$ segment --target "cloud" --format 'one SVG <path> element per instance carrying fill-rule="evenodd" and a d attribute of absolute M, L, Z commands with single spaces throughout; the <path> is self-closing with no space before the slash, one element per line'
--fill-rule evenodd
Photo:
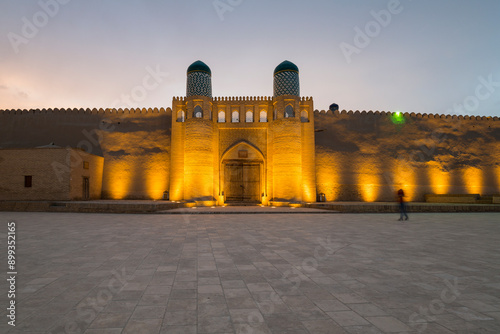
<path fill-rule="evenodd" d="M 6 85 L 2 84 L 0 84 L 0 90 L 2 90 L 7 91 L 9 95 L 18 97 L 19 98 L 27 99 L 29 98 L 29 94 L 23 90 L 20 89 L 16 87 L 10 87 Z"/>
<path fill-rule="evenodd" d="M 19 91 L 17 91 L 17 96 L 24 99 L 28 99 L 29 97 L 29 96 L 26 92 L 22 91 L 17 90 Z"/>
<path fill-rule="evenodd" d="M 27 90 L 21 89 L 15 86 L 6 84 L 0 84 L 0 109 L 30 108 L 30 103 L 32 99 L 32 95 L 29 94 Z"/>

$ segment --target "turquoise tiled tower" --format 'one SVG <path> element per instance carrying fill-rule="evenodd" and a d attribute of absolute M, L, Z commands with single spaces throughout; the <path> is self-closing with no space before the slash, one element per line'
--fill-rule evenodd
<path fill-rule="evenodd" d="M 187 90 L 186 95 L 187 97 L 194 96 L 201 96 L 212 97 L 211 71 L 209 67 L 202 61 L 198 60 L 189 66 L 187 72 Z"/>
<path fill-rule="evenodd" d="M 300 96 L 299 71 L 298 67 L 290 61 L 285 60 L 281 64 L 277 66 L 274 72 L 274 98 L 281 96 L 288 95 Z"/>

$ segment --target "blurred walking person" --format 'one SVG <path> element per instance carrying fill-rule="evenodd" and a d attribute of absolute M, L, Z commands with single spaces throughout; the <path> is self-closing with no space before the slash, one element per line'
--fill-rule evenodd
<path fill-rule="evenodd" d="M 404 221 L 405 220 L 408 220 L 409 218 L 407 214 L 406 205 L 404 198 L 405 195 L 403 189 L 400 189 L 397 194 L 398 196 L 399 205 L 400 211 L 400 217 L 399 221 L 403 221 L 403 217 L 405 217 Z"/>

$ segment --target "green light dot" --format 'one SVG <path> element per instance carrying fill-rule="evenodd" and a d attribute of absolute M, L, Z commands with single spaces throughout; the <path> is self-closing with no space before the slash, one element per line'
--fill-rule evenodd
<path fill-rule="evenodd" d="M 403 113 L 399 111 L 397 111 L 393 113 L 390 118 L 394 124 L 403 124 L 405 123 L 405 119 Z"/>

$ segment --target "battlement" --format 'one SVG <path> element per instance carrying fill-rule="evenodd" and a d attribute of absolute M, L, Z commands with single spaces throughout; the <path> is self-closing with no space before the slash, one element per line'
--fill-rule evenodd
<path fill-rule="evenodd" d="M 476 120 L 493 121 L 497 121 L 500 119 L 496 116 L 486 116 L 464 115 L 455 115 L 418 113 L 410 112 L 412 113 L 405 112 L 401 114 L 407 118 L 441 119 L 462 120 Z M 333 117 L 337 116 L 354 115 L 373 115 L 386 116 L 394 114 L 396 112 L 384 111 L 358 111 L 360 110 L 352 111 L 353 110 L 345 111 L 347 110 L 337 111 L 333 112 L 329 110 L 325 111 L 326 110 L 315 110 L 314 113 L 316 115 L 323 114 L 328 115 Z"/>
<path fill-rule="evenodd" d="M 269 96 L 254 97 L 250 97 L 246 96 L 248 97 L 214 97 L 213 100 L 215 102 L 269 102 L 273 100 L 273 98 Z"/>
<path fill-rule="evenodd" d="M 20 109 L 0 110 L 0 114 L 34 115 L 35 114 L 89 114 L 89 115 L 106 114 L 154 114 L 171 113 L 171 108 L 165 108 L 143 108 L 142 109 L 138 108 L 124 108 L 126 109 L 118 108 L 108 108 L 104 109 L 102 108 L 98 109 L 94 108 L 92 109 L 88 108 L 84 109 L 70 108 L 66 109 L 62 108 L 38 109 Z"/>
<path fill-rule="evenodd" d="M 243 102 L 269 102 L 273 101 L 274 98 L 271 96 L 253 96 L 255 97 L 249 96 L 243 97 L 239 96 L 241 97 L 213 97 L 212 100 L 214 102 L 236 102 L 234 103 Z M 173 100 L 174 103 L 183 103 L 187 101 L 187 97 L 174 97 Z M 311 97 L 301 97 L 300 100 L 302 102 L 311 101 L 314 99 Z"/>
<path fill-rule="evenodd" d="M 108 108 L 92 109 L 88 108 L 84 109 L 73 108 L 25 109 L 12 109 L 0 110 L 0 114 L 26 115 L 45 114 L 86 114 L 90 115 L 105 114 L 142 114 L 147 115 L 169 113 L 173 112 L 170 107 L 166 108 L 124 108 Z M 496 116 L 460 115 L 451 115 L 441 114 L 405 112 L 401 114 L 407 118 L 439 119 L 466 120 L 498 121 L 500 117 Z M 375 115 L 384 116 L 393 114 L 395 112 L 387 111 L 359 111 L 345 110 L 333 112 L 329 110 L 315 110 L 313 114 L 318 115 L 323 114 L 333 117 L 337 116 L 356 115 Z M 212 101 L 221 102 L 231 102 L 235 103 L 248 102 L 270 102 L 274 99 L 271 97 L 215 97 Z M 186 102 L 186 97 L 175 97 L 173 102 Z M 302 102 L 311 101 L 312 97 L 301 97 Z"/>

